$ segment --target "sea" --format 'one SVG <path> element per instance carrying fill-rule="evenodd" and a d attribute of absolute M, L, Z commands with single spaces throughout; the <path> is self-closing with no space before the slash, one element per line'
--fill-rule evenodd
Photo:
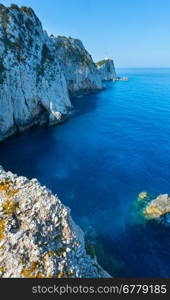
<path fill-rule="evenodd" d="M 153 198 L 161 194 L 170 193 L 170 69 L 117 69 L 117 75 L 121 77 L 128 77 L 129 81 L 105 82 L 106 89 L 101 92 L 82 96 L 71 99 L 74 107 L 73 113 L 68 120 L 59 125 L 51 127 L 45 126 L 41 128 L 37 127 L 3 141 L 0 145 L 0 163 L 5 169 L 29 178 L 38 178 L 41 184 L 45 185 L 55 193 L 63 203 L 71 209 L 71 214 L 74 220 L 84 231 L 86 235 L 86 243 L 91 244 L 101 266 L 114 277 L 170 277 L 170 228 L 161 226 L 155 222 L 148 222 L 138 215 L 138 207 L 134 204 L 140 192 L 147 191 Z"/>

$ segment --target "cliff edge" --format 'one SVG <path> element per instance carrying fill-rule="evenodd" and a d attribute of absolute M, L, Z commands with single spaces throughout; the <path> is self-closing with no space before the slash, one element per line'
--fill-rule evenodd
<path fill-rule="evenodd" d="M 51 193 L 45 186 L 41 186 L 36 179 L 29 180 L 24 177 L 19 177 L 9 172 L 5 172 L 0 166 L 0 277 L 7 278 L 64 278 L 111 277 L 98 264 L 96 259 L 86 254 L 84 236 L 82 231 L 73 221 L 70 215 L 70 210 L 63 205 L 58 198 Z"/>
<path fill-rule="evenodd" d="M 116 78 L 116 73 L 114 63 L 115 62 L 111 59 L 105 58 L 107 59 L 104 59 L 96 63 L 96 66 L 100 75 L 100 76 L 102 79 L 102 81 L 109 81 L 115 78 Z"/>

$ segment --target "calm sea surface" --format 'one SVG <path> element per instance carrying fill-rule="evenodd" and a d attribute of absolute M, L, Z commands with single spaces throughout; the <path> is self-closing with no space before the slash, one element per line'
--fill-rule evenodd
<path fill-rule="evenodd" d="M 123 69 L 117 71 L 118 75 L 129 76 L 129 82 L 112 82 L 106 83 L 107 89 L 102 92 L 73 99 L 75 111 L 70 119 L 59 126 L 48 128 L 36 128 L 26 132 L 22 135 L 13 137 L 0 144 L 0 163 L 6 169 L 31 178 L 36 177 L 58 195 L 62 202 L 71 208 L 73 218 L 85 231 L 89 231 L 91 240 L 95 247 L 100 264 L 113 275 L 119 277 L 170 277 L 170 229 L 157 226 L 153 224 L 142 224 L 135 219 L 132 206 L 138 194 L 142 191 L 147 191 L 154 196 L 163 193 L 170 193 L 170 69 Z"/>

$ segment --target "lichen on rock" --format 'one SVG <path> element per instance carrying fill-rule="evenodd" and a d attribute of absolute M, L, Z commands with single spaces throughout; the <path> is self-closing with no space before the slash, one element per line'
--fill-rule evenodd
<path fill-rule="evenodd" d="M 153 220 L 157 221 L 157 222 L 167 226 L 168 225 L 169 227 L 170 223 L 170 217 L 169 219 L 170 210 L 170 198 L 168 194 L 163 194 L 161 195 L 160 195 L 155 199 L 150 202 L 145 208 L 144 210 L 144 214 L 145 218 L 149 220 Z"/>
<path fill-rule="evenodd" d="M 74 223 L 70 215 L 70 210 L 63 205 L 58 198 L 49 191 L 45 186 L 41 186 L 36 179 L 29 180 L 24 177 L 19 177 L 9 172 L 4 171 L 0 167 L 0 277 L 7 278 L 25 278 L 45 278 L 96 277 L 110 277 L 98 264 L 95 257 L 89 256 L 86 252 L 84 239 L 84 235 L 80 228 Z"/>
<path fill-rule="evenodd" d="M 162 194 L 156 197 L 152 196 L 147 192 L 146 191 L 140 193 L 137 198 L 133 203 L 132 210 L 132 216 L 136 223 L 145 224 L 150 221 L 155 222 L 158 224 L 162 224 L 164 226 L 170 226 L 170 198 L 168 194 Z"/>

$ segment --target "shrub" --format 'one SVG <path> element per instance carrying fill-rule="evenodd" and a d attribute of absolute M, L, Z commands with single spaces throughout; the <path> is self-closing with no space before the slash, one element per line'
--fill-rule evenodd
<path fill-rule="evenodd" d="M 20 11 L 27 13 L 31 16 L 35 16 L 35 14 L 32 8 L 31 7 L 21 6 Z"/>
<path fill-rule="evenodd" d="M 85 247 L 87 255 L 89 255 L 93 260 L 96 256 L 95 249 L 93 245 L 87 242 L 86 241 Z"/>
<path fill-rule="evenodd" d="M 19 11 L 20 10 L 19 7 L 15 4 L 11 4 L 10 8 L 13 9 L 15 9 Z"/>
<path fill-rule="evenodd" d="M 103 65 L 104 63 L 105 65 L 106 60 L 104 59 L 96 63 L 96 66 L 99 67 Z"/>
<path fill-rule="evenodd" d="M 4 84 L 3 83 L 5 79 L 4 73 L 6 70 L 6 69 L 3 64 L 4 63 L 0 62 L 0 84 Z"/>
<path fill-rule="evenodd" d="M 34 26 L 34 24 L 30 18 L 28 18 L 25 22 L 25 23 L 27 30 L 31 30 Z"/>
<path fill-rule="evenodd" d="M 45 43 L 42 50 L 42 54 L 41 63 L 44 64 L 47 60 L 52 61 L 53 61 L 53 58 L 51 54 L 49 49 Z"/>

